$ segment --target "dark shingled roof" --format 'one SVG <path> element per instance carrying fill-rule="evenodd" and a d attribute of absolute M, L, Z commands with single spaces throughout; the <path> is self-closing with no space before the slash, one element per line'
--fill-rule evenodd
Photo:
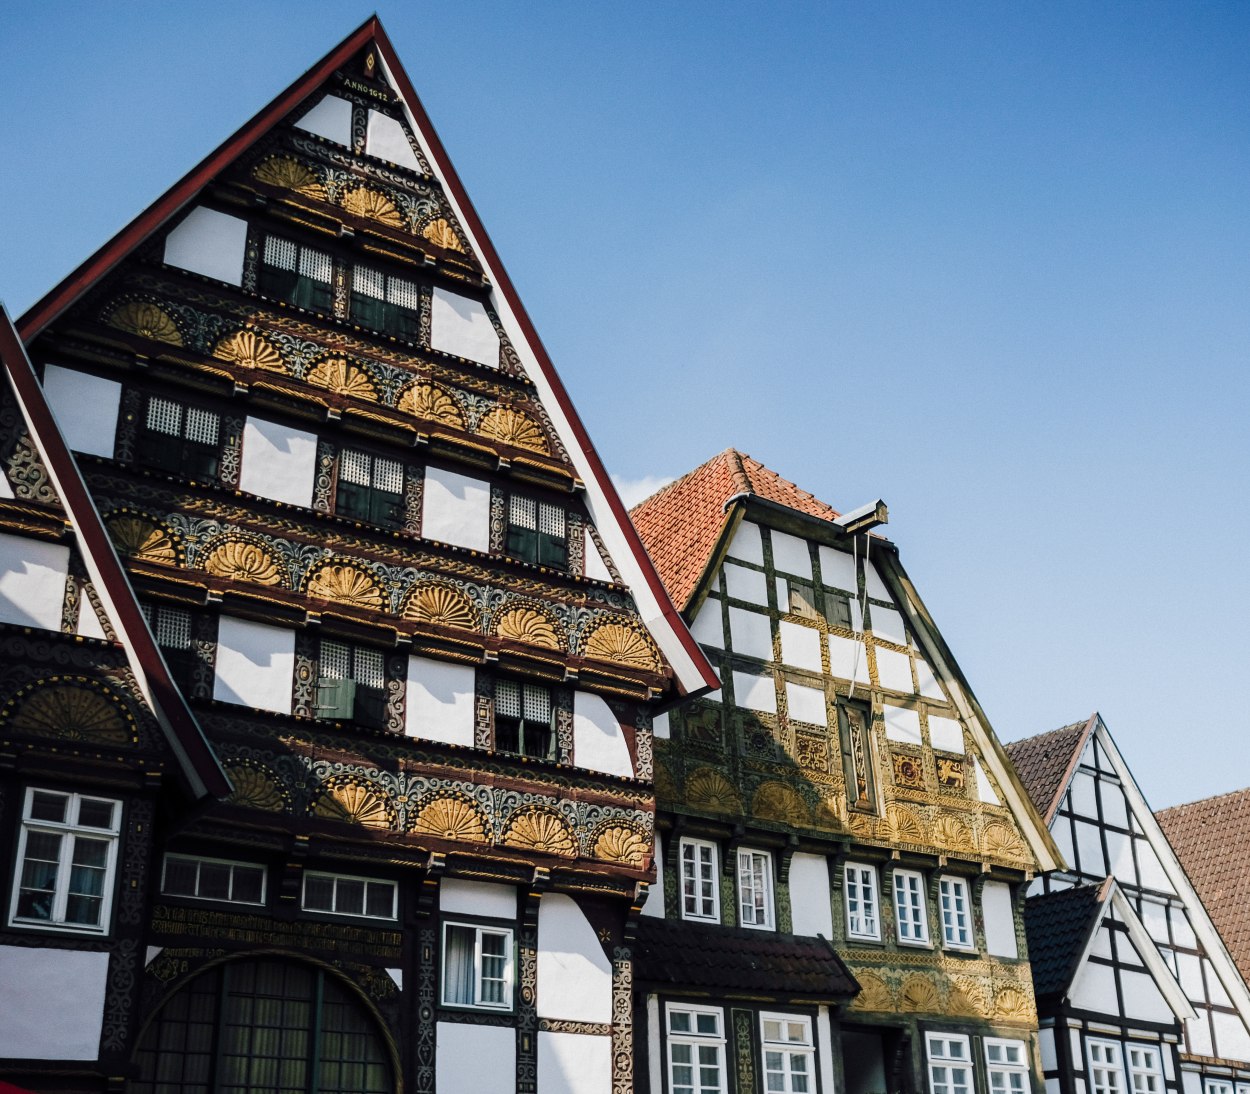
<path fill-rule="evenodd" d="M 1089 718 L 1030 738 L 1004 744 L 1004 748 L 1016 769 L 1021 781 L 1046 824 L 1051 822 L 1073 769 L 1088 736 L 1092 731 L 1098 717 L 1096 713 Z"/>
<path fill-rule="evenodd" d="M 1029 956 L 1037 999 L 1063 996 L 1077 970 L 1077 964 L 1107 894 L 1108 880 L 1098 885 L 1087 884 L 1028 898 L 1025 904 L 1025 923 Z"/>
<path fill-rule="evenodd" d="M 859 992 L 859 985 L 829 944 L 821 939 L 643 916 L 639 921 L 635 951 L 635 977 L 638 982 L 656 986 L 714 992 L 720 996 L 800 998 L 816 1001 L 844 1002 Z"/>
<path fill-rule="evenodd" d="M 1250 984 L 1250 874 L 1243 854 L 1230 853 L 1230 849 L 1244 850 L 1250 843 L 1250 788 L 1162 810 L 1155 815 L 1244 979 Z"/>

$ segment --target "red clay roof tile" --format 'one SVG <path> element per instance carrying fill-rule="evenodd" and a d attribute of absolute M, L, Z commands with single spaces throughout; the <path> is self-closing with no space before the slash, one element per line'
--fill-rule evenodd
<path fill-rule="evenodd" d="M 1004 748 L 1016 769 L 1021 781 L 1042 818 L 1049 825 L 1068 782 L 1073 766 L 1081 751 L 1097 716 L 1089 718 L 1025 739 L 1004 744 Z"/>

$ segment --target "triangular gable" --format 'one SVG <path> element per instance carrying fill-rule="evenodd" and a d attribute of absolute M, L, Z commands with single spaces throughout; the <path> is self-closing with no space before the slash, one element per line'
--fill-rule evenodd
<path fill-rule="evenodd" d="M 716 676 L 670 600 L 586 432 L 523 305 L 378 19 L 373 16 L 301 77 L 27 312 L 18 327 L 27 344 L 94 286 L 123 259 L 189 207 L 204 188 L 328 82 L 337 70 L 372 44 L 385 76 L 398 94 L 410 129 L 452 208 L 453 215 L 490 284 L 490 301 L 539 396 L 585 490 L 586 508 L 607 552 L 629 587 L 645 623 L 672 668 L 680 693 L 696 693 L 718 685 Z"/>
<path fill-rule="evenodd" d="M 1045 822 L 1049 825 L 1066 791 L 1097 720 L 1097 713 L 1088 718 L 1030 738 L 1004 744 L 1004 748 L 1022 782 Z"/>
<path fill-rule="evenodd" d="M 0 363 L 27 426 L 31 441 L 71 526 L 76 546 L 101 604 L 102 614 L 109 620 L 141 690 L 178 759 L 184 781 L 194 797 L 229 795 L 231 786 L 209 744 L 175 683 L 147 626 L 123 568 L 75 462 L 46 401 L 36 375 L 7 313 L 0 305 Z"/>

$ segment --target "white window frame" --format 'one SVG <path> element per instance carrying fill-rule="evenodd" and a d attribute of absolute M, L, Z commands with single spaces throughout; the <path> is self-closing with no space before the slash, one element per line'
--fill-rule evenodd
<path fill-rule="evenodd" d="M 9 926 L 87 934 L 107 934 L 110 928 L 113 899 L 116 883 L 118 847 L 122 825 L 123 803 L 118 799 L 32 786 L 25 789 L 19 840 L 12 876 L 12 892 L 8 920 Z M 107 842 L 99 918 L 96 924 L 66 922 L 66 915 L 75 846 L 79 838 Z M 52 882 L 52 903 L 48 918 L 20 917 L 18 912 L 29 837 L 31 833 L 52 835 L 60 839 L 56 869 Z M 73 819 L 62 822 L 40 820 L 32 817 L 31 813 L 36 794 L 46 794 L 65 799 L 65 816 Z M 107 829 L 83 825 L 78 821 L 83 802 L 107 803 L 111 808 L 112 825 Z"/>
<path fill-rule="evenodd" d="M 975 1094 L 974 1066 L 970 1048 L 970 1038 L 966 1035 L 941 1032 L 927 1032 L 926 1037 L 926 1060 L 930 1094 Z M 963 1068 L 965 1074 L 961 1082 L 950 1073 Z M 951 1048 L 956 1045 L 960 1046 L 959 1052 L 952 1052 Z"/>
<path fill-rule="evenodd" d="M 301 909 L 314 914 L 320 914 L 388 921 L 394 921 L 397 917 L 398 887 L 396 881 L 390 880 L 332 873 L 323 871 L 308 871 L 304 873 L 301 889 Z M 364 899 L 364 910 L 357 912 L 337 909 L 339 882 L 359 883 L 365 886 Z M 309 878 L 332 881 L 332 892 L 331 903 L 337 906 L 329 909 L 310 907 L 307 902 L 307 885 Z M 387 915 L 368 912 L 368 891 L 370 886 L 377 886 L 387 888 L 390 894 L 390 911 Z"/>
<path fill-rule="evenodd" d="M 1030 1089 L 1029 1070 L 1029 1061 L 1026 1044 L 1021 1040 L 986 1037 L 983 1042 L 987 1072 L 987 1085 L 989 1094 L 1029 1094 Z M 1018 1080 L 1013 1083 L 1013 1075 Z"/>
<path fill-rule="evenodd" d="M 764 930 L 773 930 L 775 925 L 772 855 L 768 852 L 750 848 L 738 848 L 737 853 L 738 895 L 739 921 L 741 926 Z M 756 906 L 761 903 L 757 897 L 762 897 L 762 907 Z"/>
<path fill-rule="evenodd" d="M 220 903 L 241 904 L 254 907 L 265 905 L 267 896 L 267 871 L 262 864 L 217 858 L 178 852 L 171 852 L 164 856 L 162 863 L 161 892 L 179 899 L 199 900 Z M 171 859 L 196 864 L 197 868 L 196 883 L 199 888 L 199 868 L 202 863 L 230 867 L 230 895 L 226 897 L 205 896 L 195 893 L 170 892 L 167 888 L 167 875 L 168 865 Z M 252 870 L 261 870 L 261 894 L 259 900 L 255 901 L 239 899 L 233 895 L 234 883 L 234 870 L 237 866 Z"/>
<path fill-rule="evenodd" d="M 442 945 L 440 963 L 440 1001 L 442 1006 L 459 1009 L 488 1010 L 499 1012 L 509 1012 L 513 1010 L 514 1002 L 515 965 L 514 932 L 511 927 L 499 927 L 458 920 L 443 921 L 441 935 Z M 447 998 L 448 978 L 446 970 L 446 963 L 449 950 L 447 941 L 449 928 L 454 928 L 474 931 L 473 968 L 473 998 L 472 1002 L 452 1001 Z M 487 934 L 504 937 L 505 941 L 504 969 L 504 1000 L 501 1004 L 481 1000 L 482 972 L 482 937 Z"/>
<path fill-rule="evenodd" d="M 1126 1045 L 1125 1060 L 1131 1094 L 1164 1094 L 1165 1088 L 1161 1046 L 1157 1044 L 1147 1044 L 1130 1042 Z"/>
<path fill-rule="evenodd" d="M 849 938 L 881 940 L 881 927 L 879 888 L 876 867 L 867 863 L 845 862 L 843 868 L 844 905 L 846 916 L 846 933 Z"/>
<path fill-rule="evenodd" d="M 1206 1077 L 1203 1082 L 1203 1090 L 1204 1094 L 1233 1094 L 1234 1090 L 1234 1084 L 1231 1080 L 1214 1077 Z"/>
<path fill-rule="evenodd" d="M 941 877 L 939 881 L 939 895 L 944 947 L 952 949 L 969 950 L 976 948 L 969 886 L 966 879 L 958 877 Z"/>
<path fill-rule="evenodd" d="M 718 848 L 714 842 L 691 838 L 681 838 L 679 845 L 679 873 L 681 908 L 681 918 L 689 920 L 720 922 L 718 863 Z M 697 891 L 705 883 L 710 884 L 710 897 Z M 708 857 L 705 863 L 700 851 L 708 851 Z M 694 892 L 688 892 L 688 884 L 694 887 Z M 694 903 L 694 911 L 690 907 L 690 901 Z"/>
<path fill-rule="evenodd" d="M 684 1004 L 667 1003 L 665 1011 L 667 1094 L 726 1094 L 726 1062 L 723 1008 Z M 712 1049 L 716 1057 L 717 1080 L 715 1085 L 707 1085 L 700 1081 L 699 1072 L 704 1065 L 697 1058 L 699 1048 Z M 716 1034 L 697 1033 L 697 1018 L 701 1015 L 712 1015 L 716 1022 Z M 672 1017 L 678 1013 L 691 1015 L 692 1031 L 673 1032 Z M 693 1080 L 688 1084 L 677 1084 L 674 1075 L 674 1066 L 690 1066 Z M 678 1063 L 673 1058 L 674 1046 L 688 1046 L 691 1050 L 691 1060 Z"/>
<path fill-rule="evenodd" d="M 1090 1094 L 1127 1094 L 1128 1089 L 1124 1067 L 1124 1057 L 1123 1048 L 1120 1042 L 1093 1038 L 1085 1038 L 1085 1046 Z"/>
<path fill-rule="evenodd" d="M 764 1077 L 764 1089 L 781 1094 L 815 1094 L 817 1083 L 815 1075 L 815 1046 L 810 1016 L 773 1012 L 760 1012 L 761 1061 Z M 781 1022 L 788 1026 L 801 1025 L 805 1031 L 802 1041 L 784 1040 L 771 1040 L 767 1037 L 766 1030 L 768 1022 Z M 769 1066 L 769 1053 L 782 1056 L 779 1068 Z M 782 1082 L 780 1086 L 768 1085 L 769 1075 L 779 1075 Z M 804 1087 L 795 1087 L 794 1080 L 797 1074 L 804 1076 L 807 1081 Z M 794 1063 L 801 1058 L 805 1062 L 802 1071 L 795 1071 Z"/>
<path fill-rule="evenodd" d="M 894 870 L 892 879 L 897 938 L 900 944 L 927 947 L 931 945 L 930 940 L 924 878 L 917 870 Z"/>

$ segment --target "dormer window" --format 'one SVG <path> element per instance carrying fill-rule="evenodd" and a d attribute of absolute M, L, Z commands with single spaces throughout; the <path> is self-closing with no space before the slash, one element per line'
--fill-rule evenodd
<path fill-rule="evenodd" d="M 333 259 L 328 253 L 280 237 L 266 236 L 259 278 L 259 291 L 264 295 L 283 300 L 299 307 L 330 314 L 333 310 Z"/>
<path fill-rule="evenodd" d="M 510 500 L 506 547 L 506 553 L 511 557 L 554 568 L 566 569 L 568 565 L 567 519 L 565 511 L 562 507 L 528 497 L 513 495 Z"/>
<path fill-rule="evenodd" d="M 419 288 L 415 282 L 401 277 L 390 275 L 366 266 L 355 266 L 352 271 L 350 314 L 352 321 L 381 333 L 410 342 L 419 341 L 420 317 L 420 303 Z"/>
<path fill-rule="evenodd" d="M 404 467 L 399 461 L 346 448 L 340 454 L 335 509 L 341 515 L 393 528 L 402 527 L 404 510 L 403 493 Z"/>
<path fill-rule="evenodd" d="M 136 457 L 139 466 L 150 467 L 199 481 L 214 481 L 219 477 L 220 417 L 215 412 L 182 404 L 173 400 L 154 395 L 149 398 L 138 439 Z"/>

